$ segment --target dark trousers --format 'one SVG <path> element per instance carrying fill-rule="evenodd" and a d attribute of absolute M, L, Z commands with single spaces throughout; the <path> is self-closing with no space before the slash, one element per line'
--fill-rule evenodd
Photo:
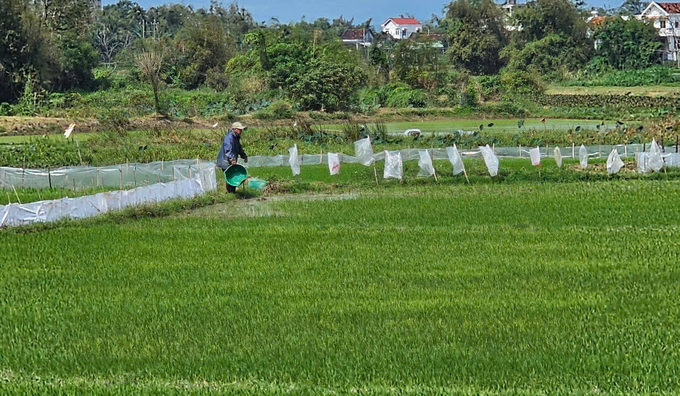
<path fill-rule="evenodd" d="M 236 193 L 236 187 L 230 185 L 226 183 L 226 189 L 227 193 Z"/>

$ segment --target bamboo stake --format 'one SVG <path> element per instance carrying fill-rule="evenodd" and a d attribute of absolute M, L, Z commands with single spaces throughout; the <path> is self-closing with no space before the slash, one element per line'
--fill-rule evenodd
<path fill-rule="evenodd" d="M 18 195 L 16 188 L 15 188 L 13 184 L 12 186 L 12 190 L 13 188 L 16 197 L 19 204 L 21 204 L 21 201 Z"/>
<path fill-rule="evenodd" d="M 81 167 L 83 164 L 82 156 L 81 154 L 81 150 L 79 145 L 79 141 L 74 137 L 74 139 L 76 142 L 78 153 Z"/>
<path fill-rule="evenodd" d="M 119 172 L 120 190 L 124 189 L 123 188 L 123 181 L 122 166 L 119 166 Z"/>

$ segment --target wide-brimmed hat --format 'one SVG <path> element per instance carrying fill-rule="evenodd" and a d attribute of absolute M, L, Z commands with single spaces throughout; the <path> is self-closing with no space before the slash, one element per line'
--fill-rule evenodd
<path fill-rule="evenodd" d="M 244 125 L 239 122 L 236 122 L 231 125 L 231 129 L 235 129 L 244 130 L 247 128 Z"/>

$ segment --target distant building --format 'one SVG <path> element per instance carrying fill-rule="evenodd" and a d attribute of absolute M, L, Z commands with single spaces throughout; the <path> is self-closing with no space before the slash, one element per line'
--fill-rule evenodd
<path fill-rule="evenodd" d="M 526 3 L 522 4 L 518 4 L 516 0 L 506 0 L 503 4 L 499 5 L 504 12 L 506 16 L 507 17 L 511 17 L 516 10 L 517 9 L 519 9 L 527 7 Z"/>
<path fill-rule="evenodd" d="M 344 44 L 354 46 L 358 49 L 360 47 L 368 47 L 372 45 L 374 40 L 374 37 L 371 29 L 361 28 L 351 28 L 346 30 L 343 34 L 341 38 Z"/>
<path fill-rule="evenodd" d="M 518 3 L 517 0 L 507 0 L 499 6 L 503 11 L 505 19 L 505 26 L 507 30 L 512 31 L 517 30 L 522 28 L 517 26 L 516 26 L 511 23 L 511 18 L 517 10 L 527 7 L 527 3 Z"/>
<path fill-rule="evenodd" d="M 680 61 L 679 57 L 680 53 L 680 3 L 658 3 L 653 0 L 637 18 L 643 20 L 649 20 L 653 22 L 653 26 L 658 30 L 660 37 L 664 46 L 662 49 L 662 59 L 669 61 Z"/>
<path fill-rule="evenodd" d="M 382 30 L 381 31 L 388 34 L 393 38 L 398 40 L 410 38 L 412 34 L 421 32 L 423 26 L 416 18 L 388 18 L 381 26 Z"/>

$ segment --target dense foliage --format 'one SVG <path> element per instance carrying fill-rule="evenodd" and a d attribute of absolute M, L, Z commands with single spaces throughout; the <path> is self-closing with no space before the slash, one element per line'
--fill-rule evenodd
<path fill-rule="evenodd" d="M 122 0 L 98 10 L 85 0 L 6 0 L 0 6 L 0 50 L 0 115 L 55 114 L 89 92 L 98 91 L 102 100 L 134 91 L 132 102 L 153 101 L 153 105 L 133 106 L 122 109 L 103 107 L 94 112 L 107 119 L 117 110 L 121 116 L 144 115 L 154 112 L 171 116 L 255 114 L 261 118 L 293 115 L 297 111 L 372 111 L 379 107 L 473 107 L 484 101 L 514 101 L 518 95 L 541 93 L 546 81 L 601 79 L 610 69 L 641 70 L 659 63 L 657 32 L 648 22 L 609 16 L 598 24 L 587 24 L 588 13 L 570 0 L 537 0 L 508 13 L 491 0 L 454 0 L 445 7 L 445 14 L 425 23 L 426 31 L 404 40 L 395 40 L 386 34 L 375 32 L 372 46 L 345 46 L 340 38 L 349 28 L 360 32 L 372 32 L 372 21 L 321 18 L 284 24 L 275 19 L 257 23 L 248 10 L 235 4 L 225 6 L 213 0 L 209 7 L 196 9 L 182 4 L 169 4 L 145 9 L 131 0 Z M 172 94 L 178 90 L 197 92 L 183 97 L 202 96 L 210 89 L 216 99 L 201 109 Z M 640 5 L 630 0 L 619 10 L 624 14 Z"/>

